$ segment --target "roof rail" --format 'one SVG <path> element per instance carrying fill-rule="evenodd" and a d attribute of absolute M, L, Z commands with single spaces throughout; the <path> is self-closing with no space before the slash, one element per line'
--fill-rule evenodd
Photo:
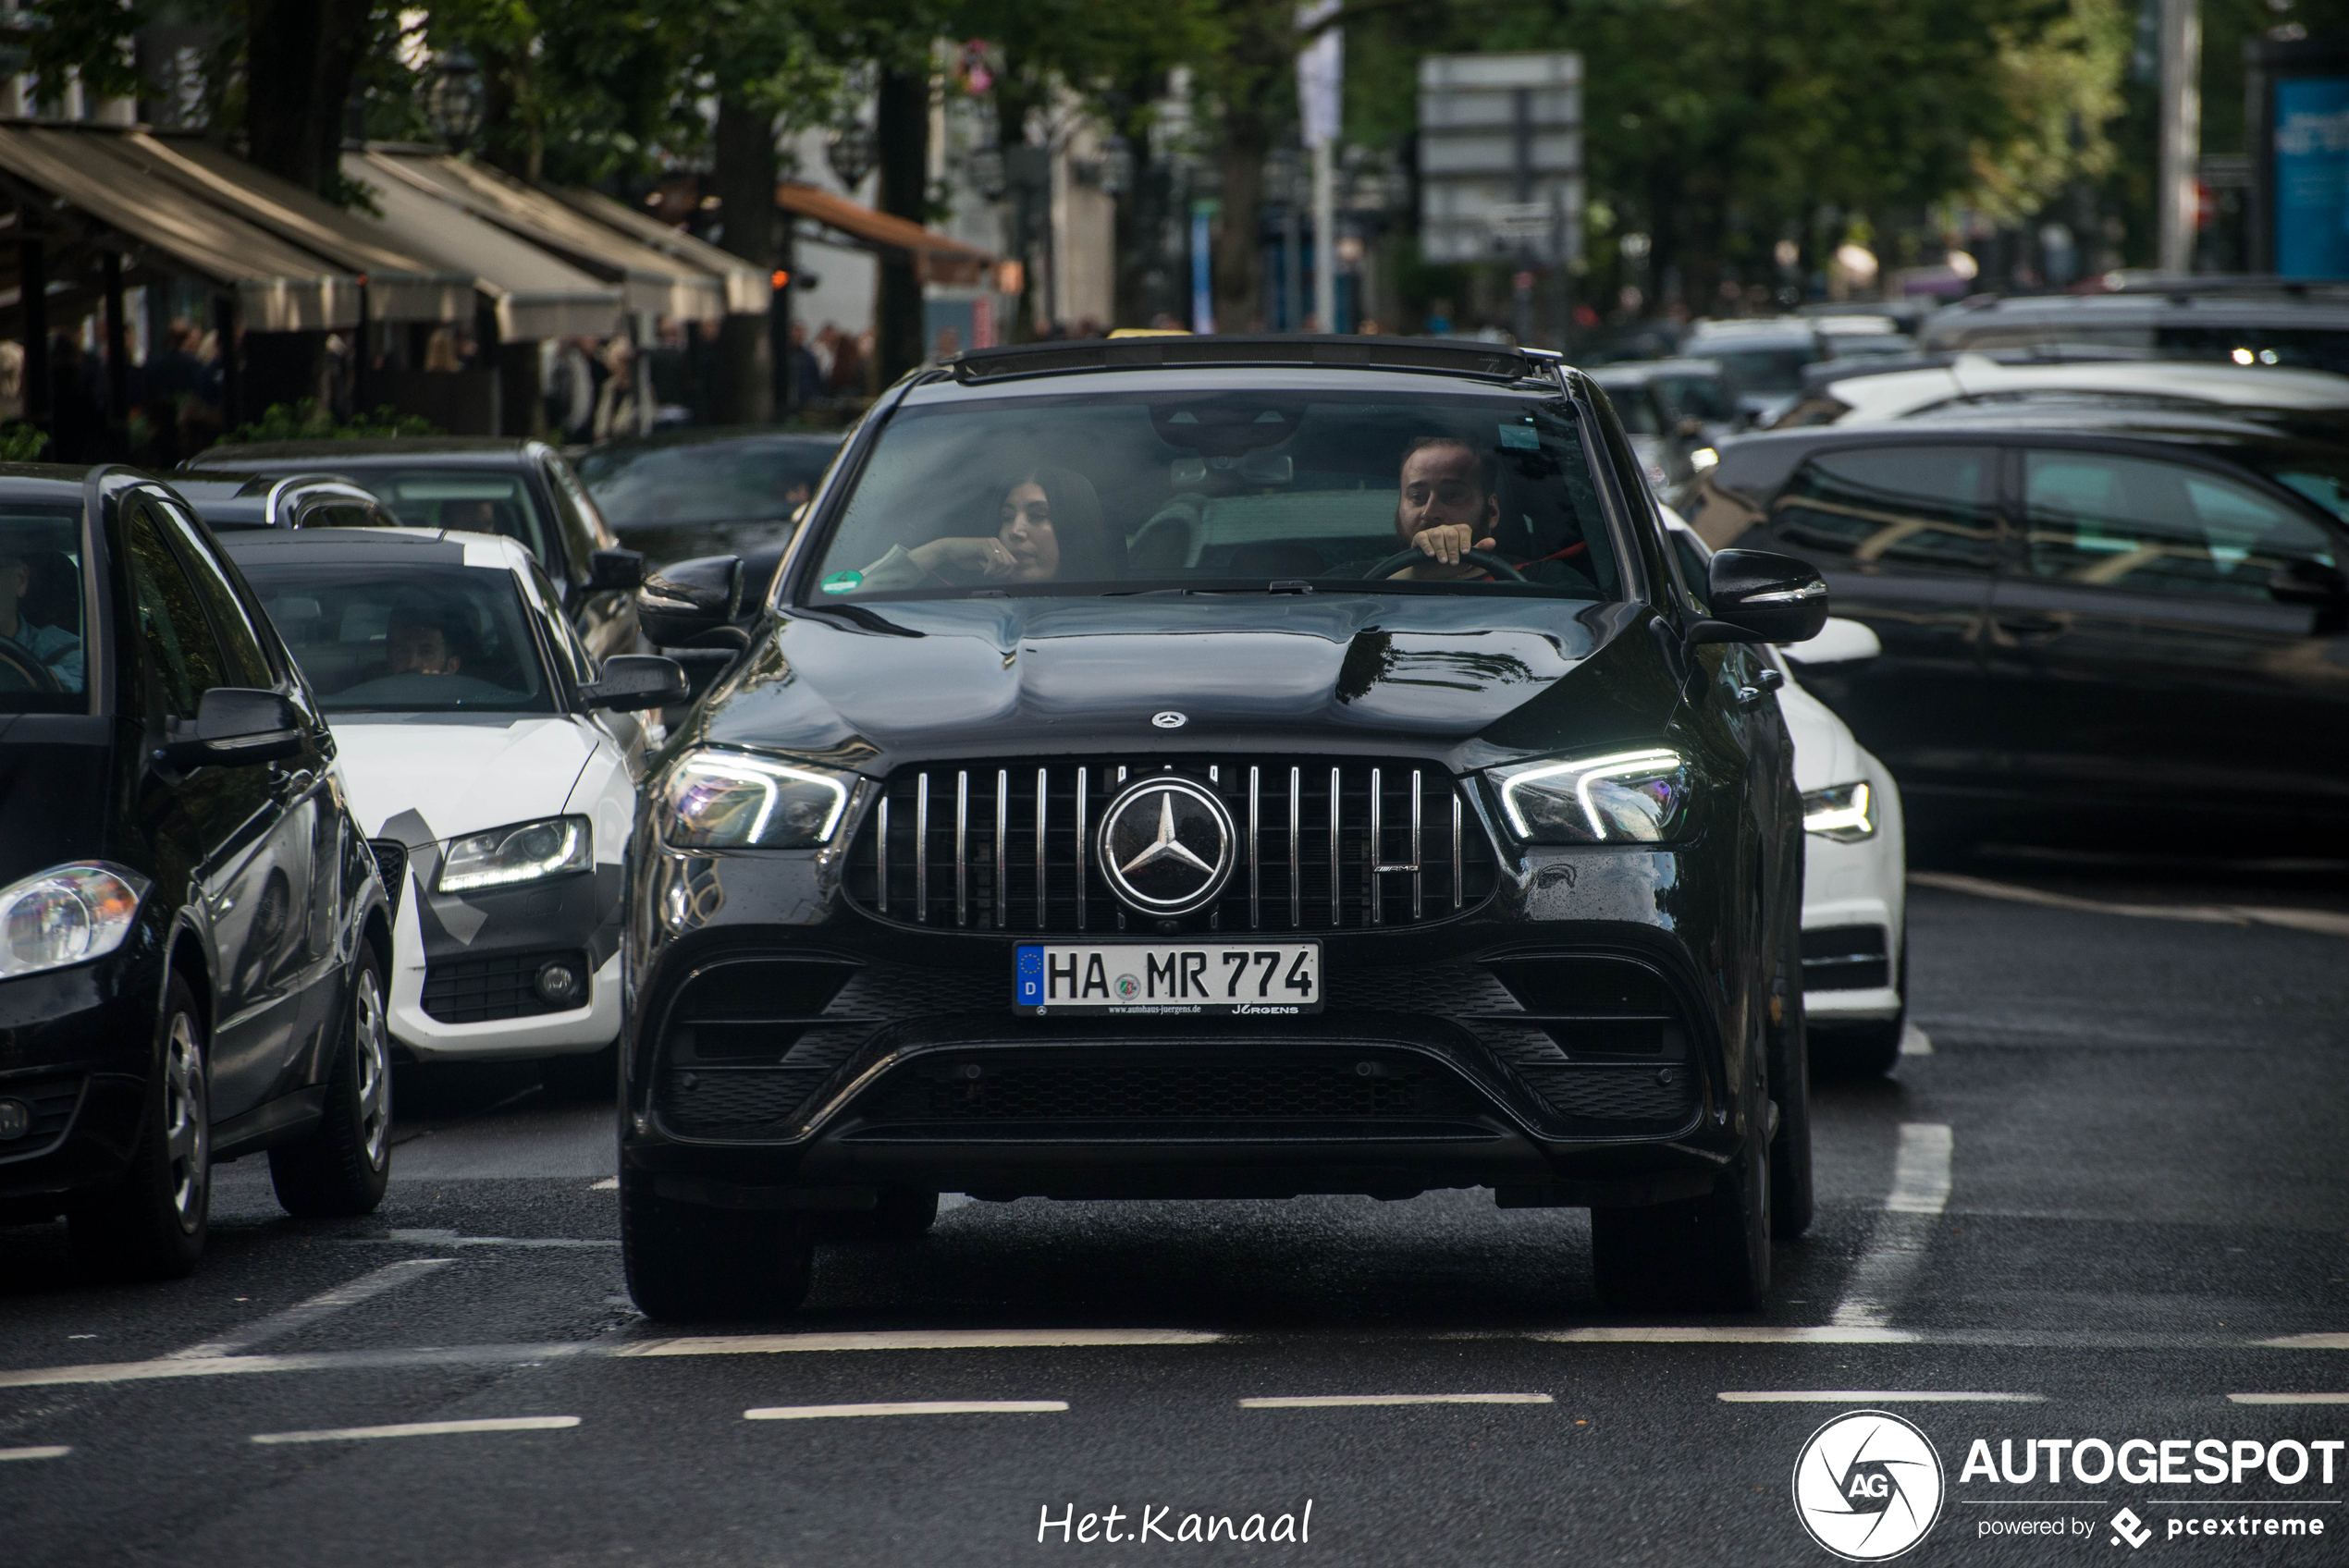
<path fill-rule="evenodd" d="M 964 385 L 989 384 L 1024 377 L 1084 372 L 1188 367 L 1361 368 L 1452 375 L 1505 383 L 1550 374 L 1557 355 L 1471 339 L 1303 335 L 1207 335 L 1052 342 L 967 351 L 944 365 Z"/>

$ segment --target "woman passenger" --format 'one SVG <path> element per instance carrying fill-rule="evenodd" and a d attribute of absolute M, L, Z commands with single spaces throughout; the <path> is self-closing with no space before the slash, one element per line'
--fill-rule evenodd
<path fill-rule="evenodd" d="M 899 545 L 862 570 L 859 587 L 866 591 L 900 591 L 912 588 L 967 586 L 981 582 L 1096 582 L 1110 576 L 1100 501 L 1088 479 L 1073 470 L 1039 464 L 1013 482 L 1002 496 L 993 534 L 941 538 L 908 549 Z"/>

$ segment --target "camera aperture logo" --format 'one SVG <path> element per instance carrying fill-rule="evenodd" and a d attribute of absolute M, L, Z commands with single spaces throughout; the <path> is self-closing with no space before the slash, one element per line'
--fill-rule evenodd
<path fill-rule="evenodd" d="M 1798 1458 L 1793 1474 L 1793 1495 L 1798 1516 L 1807 1532 L 1826 1550 L 1850 1562 L 1874 1562 L 1896 1557 L 1922 1540 L 1937 1518 L 1944 1500 L 1944 1476 L 1937 1452 L 1921 1429 L 1899 1416 L 1881 1411 L 1857 1411 L 1832 1419 L 1811 1436 Z"/>

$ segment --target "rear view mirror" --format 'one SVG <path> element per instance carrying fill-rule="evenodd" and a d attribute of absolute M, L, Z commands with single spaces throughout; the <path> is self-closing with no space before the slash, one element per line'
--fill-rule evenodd
<path fill-rule="evenodd" d="M 1863 622 L 1838 617 L 1828 617 L 1819 633 L 1806 640 L 1783 645 L 1781 651 L 1788 658 L 1810 667 L 1859 661 L 1877 657 L 1883 650 L 1876 633 Z"/>
<path fill-rule="evenodd" d="M 632 592 L 643 586 L 646 576 L 645 557 L 640 551 L 621 548 L 595 550 L 591 557 L 591 590 Z"/>
<path fill-rule="evenodd" d="M 162 749 L 163 759 L 178 766 L 251 765 L 281 760 L 298 753 L 302 742 L 300 715 L 287 697 L 269 690 L 216 687 L 203 692 L 191 735 L 183 726 L 180 733 Z"/>
<path fill-rule="evenodd" d="M 676 705 L 687 701 L 689 693 L 685 673 L 676 661 L 657 655 L 620 655 L 606 660 L 598 681 L 581 688 L 580 697 L 586 707 L 633 710 Z"/>
<path fill-rule="evenodd" d="M 1828 589 L 1815 570 L 1799 558 L 1765 551 L 1724 548 L 1710 558 L 1706 597 L 1711 618 L 1697 622 L 1687 636 L 1691 643 L 1728 642 L 1784 643 L 1806 641 L 1819 633 L 1827 619 Z"/>
<path fill-rule="evenodd" d="M 730 624 L 740 612 L 744 579 L 744 562 L 737 556 L 698 557 L 665 567 L 646 582 L 637 595 L 640 624 L 646 637 L 657 646 L 683 646 Z"/>

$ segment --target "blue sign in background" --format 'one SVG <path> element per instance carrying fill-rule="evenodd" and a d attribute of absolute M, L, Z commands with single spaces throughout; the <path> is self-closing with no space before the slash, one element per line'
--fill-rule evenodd
<path fill-rule="evenodd" d="M 2276 83 L 2274 107 L 2275 258 L 2279 275 L 2304 277 L 2349 277 L 2349 79 L 2286 79 Z"/>

